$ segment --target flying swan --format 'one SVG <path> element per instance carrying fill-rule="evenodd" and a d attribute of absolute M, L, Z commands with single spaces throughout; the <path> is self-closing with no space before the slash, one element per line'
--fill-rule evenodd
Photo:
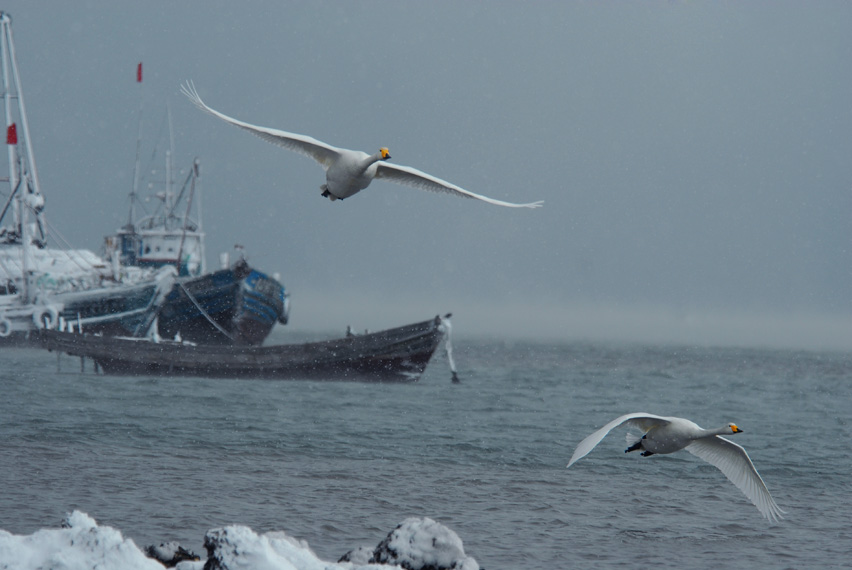
<path fill-rule="evenodd" d="M 375 154 L 369 155 L 364 152 L 338 148 L 308 136 L 249 124 L 220 113 L 204 104 L 191 81 L 181 86 L 181 91 L 198 108 L 247 131 L 269 142 L 313 159 L 326 170 L 326 183 L 321 185 L 322 195 L 332 201 L 345 199 L 366 188 L 376 178 L 383 178 L 396 183 L 429 191 L 446 193 L 465 198 L 473 198 L 495 205 L 517 208 L 536 208 L 542 205 L 542 201 L 520 204 L 498 200 L 477 194 L 413 168 L 386 163 L 391 157 L 388 149 L 383 147 Z"/>
<path fill-rule="evenodd" d="M 626 436 L 629 446 L 624 453 L 640 450 L 645 457 L 657 454 L 668 454 L 684 449 L 718 468 L 758 509 L 770 522 L 778 522 L 784 512 L 774 501 L 744 448 L 720 436 L 743 432 L 733 423 L 717 429 L 706 430 L 689 420 L 676 417 L 663 417 L 645 413 L 629 413 L 613 420 L 581 441 L 566 467 L 570 466 L 593 450 L 602 439 L 613 429 L 624 423 L 645 433 L 641 437 L 631 433 Z"/>

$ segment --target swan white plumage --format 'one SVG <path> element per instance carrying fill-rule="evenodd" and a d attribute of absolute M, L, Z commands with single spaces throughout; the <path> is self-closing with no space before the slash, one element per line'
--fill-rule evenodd
<path fill-rule="evenodd" d="M 448 182 L 413 168 L 386 163 L 391 158 L 387 148 L 381 148 L 377 153 L 370 155 L 360 151 L 338 148 L 308 136 L 254 125 L 230 117 L 213 109 L 205 104 L 191 81 L 181 86 L 181 91 L 198 108 L 236 126 L 248 131 L 269 142 L 313 159 L 326 170 L 326 184 L 321 185 L 322 195 L 333 201 L 345 199 L 364 189 L 376 178 L 382 178 L 400 184 L 434 192 L 446 193 L 466 198 L 476 199 L 499 206 L 518 208 L 536 208 L 542 205 L 542 201 L 524 204 L 510 203 L 474 193 Z"/>
<path fill-rule="evenodd" d="M 642 437 L 629 433 L 627 439 L 630 444 L 625 453 L 643 449 L 642 456 L 671 453 L 684 449 L 718 468 L 758 509 L 769 521 L 776 522 L 782 518 L 783 510 L 778 507 L 743 447 L 720 436 L 743 432 L 734 424 L 728 424 L 722 428 L 706 430 L 689 420 L 676 417 L 665 417 L 644 413 L 630 413 L 615 419 L 587 437 L 578 445 L 567 466 L 569 467 L 586 455 L 613 429 L 623 424 L 643 431 Z"/>

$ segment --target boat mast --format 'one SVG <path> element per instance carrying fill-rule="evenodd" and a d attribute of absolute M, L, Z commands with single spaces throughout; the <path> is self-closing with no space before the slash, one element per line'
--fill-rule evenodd
<path fill-rule="evenodd" d="M 198 218 L 196 231 L 201 237 L 200 242 L 201 274 L 206 274 L 207 270 L 206 265 L 206 253 L 204 248 L 203 229 L 202 204 L 202 193 L 201 176 L 200 159 L 196 157 L 193 163 L 193 167 L 195 174 L 195 179 L 198 185 L 197 190 L 196 208 Z"/>
<path fill-rule="evenodd" d="M 142 120 L 142 104 L 140 100 L 139 122 L 138 126 L 136 152 L 133 182 L 130 197 L 130 206 L 127 226 L 129 230 L 131 227 L 135 229 L 135 207 L 138 194 L 138 189 L 140 165 L 140 152 L 141 142 Z"/>
<path fill-rule="evenodd" d="M 164 212 L 164 226 L 166 230 L 171 229 L 170 219 L 172 218 L 176 205 L 173 187 L 173 167 L 174 141 L 171 110 L 167 102 L 167 117 L 169 137 L 169 147 L 166 153 L 166 172 L 165 189 Z"/>
<path fill-rule="evenodd" d="M 133 180 L 130 198 L 130 205 L 127 229 L 131 230 L 135 233 L 136 229 L 135 224 L 135 211 L 136 201 L 138 197 L 138 188 L 140 172 L 140 166 L 141 138 L 143 114 L 143 99 L 140 93 L 139 116 L 137 134 L 137 139 L 135 163 Z M 142 83 L 142 62 L 139 62 L 137 68 L 137 83 Z"/>
<path fill-rule="evenodd" d="M 29 195 L 41 196 L 38 174 L 31 143 L 25 106 L 18 69 L 11 25 L 11 17 L 5 12 L 0 11 L 0 42 L 2 65 L 4 107 L 7 131 L 7 148 L 9 163 L 9 179 L 12 192 L 18 191 L 19 209 L 20 236 L 22 248 L 22 297 L 25 304 L 31 301 L 31 292 L 29 284 L 29 251 L 31 239 L 29 234 L 27 209 L 36 202 L 30 199 Z M 26 156 L 25 160 L 20 165 L 17 150 L 17 127 L 12 109 L 12 98 L 17 99 L 18 113 Z M 23 192 L 19 191 L 19 184 L 26 182 Z M 9 75 L 11 69 L 11 82 Z"/>
<path fill-rule="evenodd" d="M 2 29 L 0 40 L 2 53 L 3 94 L 7 134 L 14 121 L 12 114 L 11 102 L 12 96 L 10 89 L 8 62 L 6 57 L 9 52 L 8 45 L 8 27 L 11 21 L 8 15 L 0 11 L 0 25 Z M 16 146 L 12 144 L 7 144 L 7 148 L 9 164 L 9 178 L 10 186 L 13 192 L 17 187 L 19 182 L 18 173 L 16 166 Z"/>
<path fill-rule="evenodd" d="M 41 195 L 41 189 L 29 131 L 26 109 L 19 76 L 16 57 L 11 26 L 11 18 L 4 12 L 0 14 L 4 35 L 7 39 L 9 60 L 11 64 L 12 74 L 16 88 L 21 125 L 23 133 L 27 158 L 27 163 L 32 180 L 33 186 L 32 191 L 37 195 Z"/>

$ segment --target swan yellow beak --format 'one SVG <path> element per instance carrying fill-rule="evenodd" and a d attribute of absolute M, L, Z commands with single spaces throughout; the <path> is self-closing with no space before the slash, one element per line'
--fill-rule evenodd
<path fill-rule="evenodd" d="M 743 431 L 742 429 L 738 428 L 739 427 L 731 423 L 731 428 L 733 433 L 739 433 Z"/>
<path fill-rule="evenodd" d="M 387 160 L 391 158 L 391 157 L 389 153 L 389 149 L 385 147 L 384 147 L 380 149 L 380 152 L 383 160 Z"/>

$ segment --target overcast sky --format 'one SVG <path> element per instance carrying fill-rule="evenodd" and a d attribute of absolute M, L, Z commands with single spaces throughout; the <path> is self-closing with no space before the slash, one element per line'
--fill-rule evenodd
<path fill-rule="evenodd" d="M 453 311 L 456 334 L 514 338 L 597 339 L 852 348 L 852 2 L 827 2 L 299 2 L 261 1 L 57 2 L 7 0 L 2 8 L 11 14 L 23 86 L 48 217 L 75 246 L 98 250 L 104 236 L 125 222 L 132 180 L 140 105 L 143 109 L 143 163 L 159 143 L 155 169 L 167 145 L 163 128 L 167 105 L 172 108 L 177 166 L 185 170 L 196 155 L 202 160 L 204 217 L 210 266 L 237 242 L 244 245 L 254 267 L 280 274 L 292 297 L 292 329 L 381 328 Z M 540 210 L 509 209 L 379 182 L 347 201 L 332 203 L 319 196 L 325 173 L 315 162 L 262 141 L 195 109 L 177 90 L 191 78 L 209 106 L 244 121 L 310 135 L 335 145 L 371 152 L 388 145 L 395 163 L 416 167 L 475 192 L 514 202 L 546 201 Z M 136 63 L 144 62 L 144 83 L 135 83 Z"/>

